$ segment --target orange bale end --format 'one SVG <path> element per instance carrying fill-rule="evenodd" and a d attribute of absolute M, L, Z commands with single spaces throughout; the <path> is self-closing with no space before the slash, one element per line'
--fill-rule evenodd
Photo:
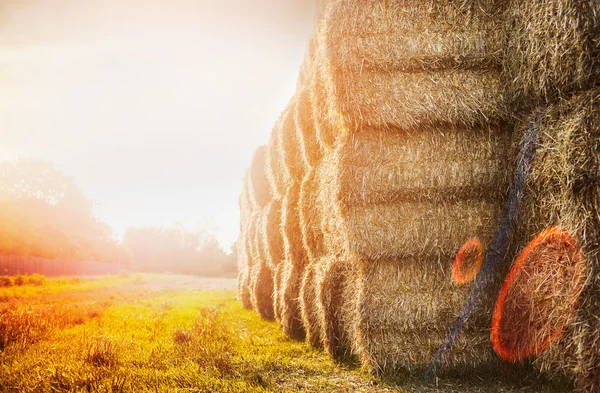
<path fill-rule="evenodd" d="M 585 279 L 585 263 L 575 239 L 564 229 L 557 227 L 551 227 L 538 234 L 523 250 L 516 259 L 503 284 L 499 294 L 492 318 L 491 338 L 495 352 L 506 361 L 518 362 L 530 357 L 536 357 L 561 338 L 568 325 L 572 322 Z"/>
<path fill-rule="evenodd" d="M 452 278 L 457 284 L 461 285 L 472 281 L 480 270 L 483 262 L 484 253 L 483 244 L 479 238 L 472 238 L 462 245 L 457 254 L 453 263 L 452 272 Z"/>

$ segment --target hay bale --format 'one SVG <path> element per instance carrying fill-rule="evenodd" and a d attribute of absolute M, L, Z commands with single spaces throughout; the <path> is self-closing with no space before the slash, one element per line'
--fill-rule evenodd
<path fill-rule="evenodd" d="M 390 375 L 421 370 L 444 341 L 448 330 L 460 312 L 472 285 L 459 286 L 452 282 L 452 262 L 460 247 L 469 239 L 478 237 L 486 248 L 490 244 L 497 227 L 513 172 L 516 149 L 512 148 L 513 128 L 505 124 L 470 127 L 447 125 L 410 130 L 365 129 L 342 142 L 338 140 L 335 150 L 326 156 L 318 168 L 319 192 L 326 252 L 349 262 L 358 281 L 358 294 L 355 299 L 356 322 L 354 332 L 357 352 L 365 365 L 374 371 Z M 445 369 L 471 367 L 495 361 L 489 336 L 491 306 L 475 312 L 451 354 L 444 356 L 441 364 Z"/>
<path fill-rule="evenodd" d="M 495 68 L 501 64 L 506 35 L 503 26 L 503 12 L 508 4 L 508 0 L 470 0 L 458 2 L 450 0 L 395 0 L 384 2 L 376 0 L 343 0 L 330 3 L 325 15 L 327 28 L 325 35 L 329 49 L 334 47 L 338 56 L 331 56 L 332 66 L 336 68 L 361 70 L 374 69 L 405 72 L 453 68 Z"/>
<path fill-rule="evenodd" d="M 355 327 L 356 315 L 355 301 L 357 278 L 357 271 L 349 262 L 330 255 L 322 258 L 315 266 L 316 278 L 316 296 L 315 301 L 320 319 L 321 336 L 325 350 L 334 358 L 340 360 L 350 360 L 355 353 L 354 346 L 356 339 L 356 331 Z"/>
<path fill-rule="evenodd" d="M 265 256 L 268 267 L 274 271 L 277 266 L 282 263 L 285 257 L 284 252 L 282 225 L 282 200 L 278 198 L 273 200 L 266 206 L 264 219 L 261 222 L 262 226 L 261 230 L 263 234 L 262 238 L 263 246 L 266 252 Z"/>
<path fill-rule="evenodd" d="M 253 227 L 250 229 L 254 231 L 252 242 L 254 242 L 253 251 L 255 260 L 250 270 L 250 289 L 253 295 L 251 299 L 253 307 L 263 319 L 272 320 L 274 316 L 273 291 L 274 291 L 273 274 L 267 263 L 267 251 L 263 240 L 264 234 L 263 230 L 265 217 L 265 210 L 260 210 L 255 215 L 253 221 Z"/>
<path fill-rule="evenodd" d="M 252 309 L 252 305 L 250 293 L 249 282 L 249 273 L 247 268 L 238 271 L 238 281 L 237 294 L 237 298 L 242 304 L 244 308 L 248 309 Z"/>
<path fill-rule="evenodd" d="M 357 350 L 364 365 L 375 373 L 393 376 L 416 372 L 422 370 L 445 340 L 448 328 L 454 321 L 461 309 L 470 289 L 469 285 L 458 286 L 451 281 L 451 259 L 425 258 L 412 258 L 374 261 L 358 260 L 353 263 L 360 265 L 358 291 L 356 295 L 356 342 Z M 469 320 L 464 330 L 455 343 L 454 350 L 442 359 L 442 366 L 446 369 L 462 370 L 494 363 L 497 359 L 491 348 L 489 336 L 489 318 L 481 312 Z"/>
<path fill-rule="evenodd" d="M 302 87 L 298 92 L 298 96 L 296 108 L 295 117 L 298 144 L 301 157 L 305 167 L 315 167 L 320 161 L 323 153 L 321 147 L 318 142 L 313 115 L 313 110 L 310 99 L 310 92 L 308 87 Z"/>
<path fill-rule="evenodd" d="M 275 316 L 274 311 L 274 285 L 273 274 L 266 264 L 261 262 L 254 265 L 251 270 L 249 282 L 250 290 L 253 295 L 250 297 L 252 305 L 252 308 L 256 310 L 260 317 L 266 320 L 273 320 Z"/>
<path fill-rule="evenodd" d="M 294 339 L 301 341 L 305 339 L 306 335 L 303 324 L 300 306 L 300 292 L 304 270 L 304 267 L 285 262 L 282 266 L 281 277 L 281 282 L 279 292 L 280 312 L 281 318 L 280 323 L 284 332 Z"/>
<path fill-rule="evenodd" d="M 305 268 L 300 290 L 300 302 L 301 314 L 307 342 L 312 346 L 319 349 L 323 345 L 322 334 L 322 319 L 319 311 L 317 299 L 317 280 L 316 273 L 317 263 L 309 263 Z"/>
<path fill-rule="evenodd" d="M 597 86 L 600 81 L 600 4 L 596 1 L 564 0 L 536 0 L 528 1 L 512 0 L 509 9 L 509 22 L 511 26 L 504 63 L 505 79 L 518 105 L 534 105 L 541 101 L 551 101 L 556 98 L 563 97 L 580 90 Z"/>
<path fill-rule="evenodd" d="M 298 201 L 298 216 L 301 232 L 301 239 L 303 247 L 305 251 L 308 263 L 315 263 L 324 255 L 324 242 L 322 230 L 321 217 L 322 213 L 319 204 L 319 190 L 318 169 L 310 168 L 300 186 L 300 191 Z"/>
<path fill-rule="evenodd" d="M 557 227 L 550 227 L 539 234 L 524 248 L 512 266 L 500 291 L 494 312 L 491 333 L 495 351 L 506 361 L 521 362 L 530 357 L 537 357 L 562 338 L 567 328 L 573 321 L 585 279 L 585 262 L 581 255 L 579 246 L 570 234 L 564 229 Z"/>
<path fill-rule="evenodd" d="M 585 262 L 585 282 L 574 318 L 559 341 L 536 359 L 535 364 L 542 370 L 553 374 L 564 375 L 575 378 L 581 391 L 597 391 L 600 387 L 600 355 L 597 350 L 600 346 L 600 301 L 600 256 L 600 89 L 592 89 L 550 106 L 532 117 L 532 121 L 539 131 L 537 154 L 532 166 L 523 197 L 523 213 L 516 237 L 516 246 L 522 248 L 537 234 L 549 227 L 556 226 L 566 230 L 580 247 L 582 257 Z M 540 291 L 545 291 L 544 275 L 540 274 L 530 279 L 540 283 Z"/>
<path fill-rule="evenodd" d="M 329 123 L 334 125 L 334 138 L 367 127 L 407 129 L 417 127 L 435 126 L 441 122 L 470 126 L 505 118 L 508 114 L 503 98 L 500 74 L 499 55 L 502 41 L 503 21 L 500 5 L 506 0 L 440 1 L 393 1 L 389 2 L 348 0 L 327 3 L 324 20 L 319 31 L 315 62 L 318 66 L 315 83 L 323 82 L 321 107 L 326 108 Z"/>
<path fill-rule="evenodd" d="M 271 199 L 271 190 L 267 176 L 266 169 L 266 159 L 267 147 L 261 144 L 255 151 L 252 158 L 248 176 L 249 186 L 249 197 L 253 199 L 255 206 L 260 209 L 264 207 Z"/>
<path fill-rule="evenodd" d="M 304 269 L 307 263 L 306 253 L 302 244 L 298 209 L 299 191 L 300 187 L 299 184 L 292 184 L 288 189 L 282 203 L 282 221 L 284 252 L 284 264 L 281 289 L 282 295 L 282 323 L 284 331 L 292 337 L 299 339 L 303 339 L 305 335 L 300 308 L 300 290 L 304 273 Z"/>
<path fill-rule="evenodd" d="M 297 113 L 297 100 L 294 96 L 288 105 L 289 108 L 283 120 L 282 124 L 281 143 L 283 155 L 284 173 L 285 184 L 287 188 L 293 183 L 297 183 L 301 182 L 306 169 L 304 163 L 301 152 L 297 120 L 296 111 Z"/>
<path fill-rule="evenodd" d="M 509 185 L 514 151 L 505 147 L 511 143 L 512 130 L 509 126 L 491 126 L 468 128 L 448 126 L 437 129 L 389 132 L 382 130 L 365 130 L 337 146 L 335 152 L 327 156 L 318 170 L 319 197 L 326 248 L 332 252 L 373 260 L 422 256 L 454 257 L 458 246 L 478 233 L 484 244 L 488 244 L 495 229 Z"/>
<path fill-rule="evenodd" d="M 282 113 L 276 123 L 271 133 L 266 154 L 266 171 L 268 182 L 270 186 L 271 194 L 273 198 L 282 197 L 286 190 L 285 173 L 283 154 L 282 138 L 283 130 L 283 121 L 286 117 L 290 108 L 286 108 Z"/>
<path fill-rule="evenodd" d="M 282 312 L 283 302 L 282 297 L 283 293 L 281 289 L 283 276 L 283 272 L 284 264 L 278 264 L 273 271 L 273 300 L 274 314 L 275 318 L 279 323 L 281 327 L 283 327 L 282 318 Z"/>
<path fill-rule="evenodd" d="M 318 206 L 318 180 L 316 177 L 318 171 L 314 168 L 310 168 L 306 174 L 304 179 L 300 187 L 299 204 L 299 216 L 302 244 L 307 256 L 307 264 L 302 282 L 300 297 L 302 318 L 307 336 L 307 341 L 312 345 L 316 347 L 321 346 L 322 342 L 321 336 L 323 327 L 322 329 L 321 319 L 319 315 L 316 290 L 317 282 L 316 271 L 318 262 L 324 255 L 324 248 L 323 235 L 321 229 L 320 210 Z"/>

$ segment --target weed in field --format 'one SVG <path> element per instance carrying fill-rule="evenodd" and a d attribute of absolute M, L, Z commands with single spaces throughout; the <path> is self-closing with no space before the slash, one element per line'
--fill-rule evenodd
<path fill-rule="evenodd" d="M 11 287 L 15 285 L 15 282 L 14 277 L 4 275 L 6 276 L 0 276 L 0 287 Z"/>
<path fill-rule="evenodd" d="M 98 367 L 113 368 L 120 364 L 120 349 L 116 342 L 106 337 L 94 337 L 88 347 L 86 352 L 85 361 L 89 364 Z"/>
<path fill-rule="evenodd" d="M 184 356 L 193 360 L 200 367 L 204 369 L 211 369 L 221 375 L 230 375 L 233 369 L 232 360 L 235 354 L 233 339 L 234 336 L 225 325 L 221 316 L 216 310 L 205 308 L 200 310 L 200 315 L 190 330 L 177 330 L 174 336 L 174 341 L 181 345 L 177 347 L 180 356 Z"/>

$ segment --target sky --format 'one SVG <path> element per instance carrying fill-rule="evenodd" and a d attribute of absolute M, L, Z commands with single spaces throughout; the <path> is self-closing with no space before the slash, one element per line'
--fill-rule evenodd
<path fill-rule="evenodd" d="M 0 9 L 0 159 L 39 158 L 51 161 L 63 172 L 73 177 L 84 193 L 96 202 L 98 218 L 111 225 L 117 238 L 130 226 L 168 226 L 179 222 L 192 230 L 213 230 L 226 249 L 237 239 L 239 225 L 238 197 L 242 178 L 256 147 L 267 142 L 272 127 L 294 91 L 299 68 L 313 27 L 314 1 L 308 0 L 1 0 Z"/>

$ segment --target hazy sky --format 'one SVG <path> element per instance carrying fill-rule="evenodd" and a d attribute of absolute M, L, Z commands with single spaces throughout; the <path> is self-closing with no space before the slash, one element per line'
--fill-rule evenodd
<path fill-rule="evenodd" d="M 218 227 L 217 234 L 222 244 L 229 245 L 237 236 L 239 221 L 237 202 L 242 177 L 256 146 L 265 143 L 276 119 L 293 93 L 298 71 L 313 25 L 313 0 L 0 0 L 0 159 L 35 157 L 52 161 L 64 172 L 74 177 L 84 192 L 98 204 L 99 217 L 113 227 L 119 237 L 128 226 L 169 225 L 179 221 L 192 230 L 208 225 Z"/>

